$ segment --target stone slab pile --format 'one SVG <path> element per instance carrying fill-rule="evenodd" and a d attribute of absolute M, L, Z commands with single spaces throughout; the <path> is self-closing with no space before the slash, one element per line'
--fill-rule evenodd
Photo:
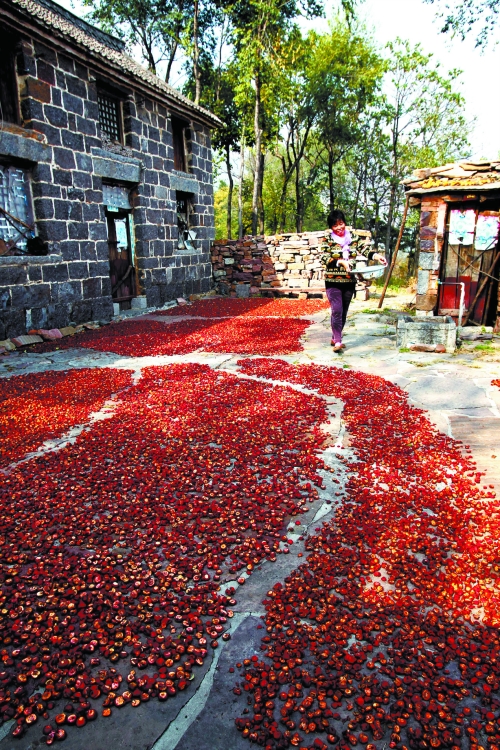
<path fill-rule="evenodd" d="M 321 285 L 323 273 L 320 257 L 320 243 L 323 232 L 311 232 L 309 233 L 246 237 L 241 240 L 219 240 L 214 243 L 211 254 L 214 281 L 220 294 L 235 294 L 238 285 L 250 285 L 250 294 L 256 294 L 265 289 L 273 290 L 286 289 L 302 290 Z"/>
<path fill-rule="evenodd" d="M 247 285 L 251 295 L 266 293 L 277 295 L 284 293 L 319 293 L 324 291 L 324 271 L 321 259 L 323 253 L 322 242 L 325 230 L 311 232 L 289 233 L 271 236 L 247 236 L 240 240 L 215 240 L 211 250 L 211 257 L 215 287 L 218 293 L 236 296 L 238 286 Z M 372 235 L 367 231 L 350 229 L 353 236 L 368 240 Z"/>

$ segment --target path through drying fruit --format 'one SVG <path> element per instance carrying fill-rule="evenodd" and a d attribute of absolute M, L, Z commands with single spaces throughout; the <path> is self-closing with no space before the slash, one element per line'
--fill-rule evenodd
<path fill-rule="evenodd" d="M 380 348 L 380 321 L 373 321 L 372 349 L 381 355 L 351 370 L 346 357 L 332 359 L 324 304 L 316 301 L 209 300 L 76 336 L 71 346 L 40 345 L 40 351 L 6 358 L 0 362 L 1 419 L 8 429 L 2 432 L 0 647 L 0 750 L 64 742 L 67 748 L 115 746 L 137 750 L 237 750 L 253 743 L 266 748 L 485 748 L 500 748 L 499 557 L 500 510 L 495 485 L 474 462 L 474 455 L 450 436 L 453 415 L 471 419 L 471 439 L 482 441 L 481 420 L 498 421 L 494 366 L 478 375 L 447 357 L 424 369 L 406 359 L 390 360 L 391 342 Z M 408 392 L 416 394 L 432 420 L 409 401 Z"/>

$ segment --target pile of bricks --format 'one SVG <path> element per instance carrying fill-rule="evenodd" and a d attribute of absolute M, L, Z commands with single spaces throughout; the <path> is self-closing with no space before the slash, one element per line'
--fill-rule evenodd
<path fill-rule="evenodd" d="M 322 242 L 325 230 L 320 231 L 266 236 L 246 237 L 240 240 L 216 240 L 212 246 L 211 257 L 215 287 L 218 294 L 245 296 L 241 292 L 241 287 L 248 287 L 250 295 L 263 294 L 312 294 L 324 292 L 324 271 L 321 259 L 323 253 Z M 354 235 L 369 239 L 371 233 L 360 230 L 351 230 Z"/>

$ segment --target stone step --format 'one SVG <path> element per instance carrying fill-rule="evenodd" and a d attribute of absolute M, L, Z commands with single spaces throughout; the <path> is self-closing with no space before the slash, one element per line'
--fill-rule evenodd
<path fill-rule="evenodd" d="M 449 420 L 452 436 L 471 448 L 474 461 L 476 461 L 478 470 L 486 472 L 486 476 L 481 478 L 481 484 L 493 484 L 496 492 L 500 495 L 500 418 L 489 417 L 478 419 L 473 419 L 457 415 L 449 415 Z"/>

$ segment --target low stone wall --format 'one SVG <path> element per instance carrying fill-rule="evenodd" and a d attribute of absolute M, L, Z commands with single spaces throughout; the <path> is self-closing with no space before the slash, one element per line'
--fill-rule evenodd
<path fill-rule="evenodd" d="M 257 294 L 267 289 L 269 293 L 283 291 L 310 292 L 324 290 L 324 273 L 321 261 L 322 250 L 321 245 L 325 230 L 295 234 L 290 233 L 272 236 L 248 236 L 240 240 L 216 240 L 212 246 L 211 255 L 214 281 L 217 292 L 221 294 L 237 294 L 243 296 L 243 289 L 237 289 L 243 285 L 247 287 L 246 293 Z M 351 230 L 351 234 L 366 239 L 372 238 L 370 232 L 359 230 Z"/>
<path fill-rule="evenodd" d="M 427 351 L 445 351 L 452 354 L 456 348 L 457 328 L 453 319 L 449 316 L 438 316 L 426 319 L 415 319 L 410 316 L 399 316 L 397 323 L 397 347 Z"/>

